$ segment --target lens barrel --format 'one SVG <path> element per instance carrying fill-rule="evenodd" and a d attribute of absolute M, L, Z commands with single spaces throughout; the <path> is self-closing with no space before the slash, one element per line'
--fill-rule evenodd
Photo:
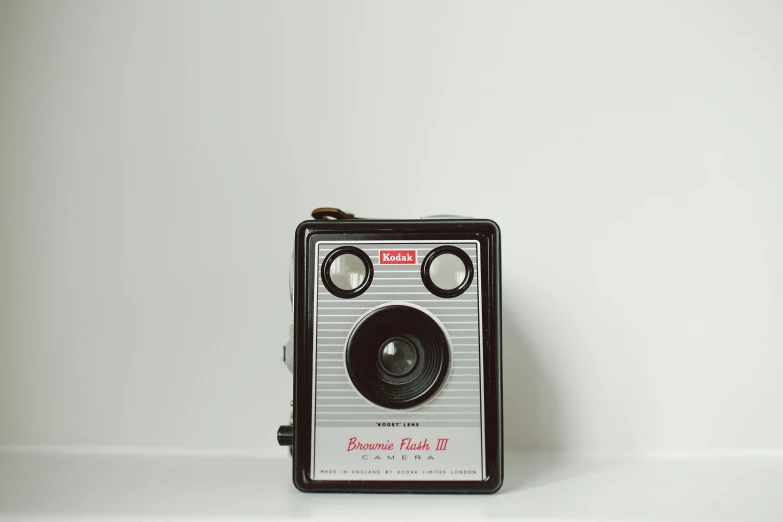
<path fill-rule="evenodd" d="M 449 342 L 443 329 L 430 315 L 419 309 L 408 305 L 395 304 L 377 308 L 363 317 L 351 332 L 346 347 L 346 365 L 349 377 L 358 391 L 368 400 L 380 406 L 392 409 L 408 409 L 424 403 L 438 391 L 446 380 L 451 366 L 451 352 Z"/>

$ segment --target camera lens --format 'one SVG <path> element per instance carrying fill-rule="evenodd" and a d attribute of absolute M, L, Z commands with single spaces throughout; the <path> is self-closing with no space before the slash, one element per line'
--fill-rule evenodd
<path fill-rule="evenodd" d="M 374 309 L 363 317 L 350 332 L 346 347 L 346 366 L 349 377 L 357 391 L 371 402 L 390 409 L 402 409 L 411 408 L 427 401 L 437 393 L 447 378 L 451 363 L 451 350 L 448 339 L 442 327 L 426 312 L 416 307 L 403 304 L 390 304 Z"/>
<path fill-rule="evenodd" d="M 329 271 L 329 276 L 333 284 L 342 290 L 350 291 L 360 287 L 366 277 L 367 272 L 363 260 L 354 254 L 346 253 L 335 258 L 332 262 Z"/>
<path fill-rule="evenodd" d="M 347 299 L 357 297 L 366 291 L 372 282 L 373 272 L 372 263 L 365 252 L 355 247 L 343 246 L 332 250 L 324 259 L 321 269 L 321 278 L 324 285 L 332 294 L 338 297 Z"/>
<path fill-rule="evenodd" d="M 473 264 L 469 255 L 463 250 L 454 246 L 440 246 L 429 252 L 422 263 L 421 274 L 422 281 L 428 290 L 435 295 L 444 298 L 451 298 L 459 296 L 470 287 L 473 277 Z"/>
<path fill-rule="evenodd" d="M 383 370 L 395 377 L 401 377 L 406 375 L 412 371 L 416 364 L 418 358 L 416 348 L 404 338 L 392 338 L 382 345 L 379 354 L 379 359 Z"/>

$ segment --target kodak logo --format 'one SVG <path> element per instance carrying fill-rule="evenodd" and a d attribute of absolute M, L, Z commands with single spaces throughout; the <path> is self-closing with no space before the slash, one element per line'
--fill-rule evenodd
<path fill-rule="evenodd" d="M 416 250 L 380 250 L 380 264 L 416 264 Z"/>

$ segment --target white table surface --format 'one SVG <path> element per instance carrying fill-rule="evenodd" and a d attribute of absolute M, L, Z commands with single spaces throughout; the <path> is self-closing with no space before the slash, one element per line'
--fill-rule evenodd
<path fill-rule="evenodd" d="M 0 458 L 0 520 L 164 520 L 291 519 L 330 520 L 362 519 L 495 520 L 626 520 L 783 521 L 783 458 L 758 456 L 707 458 L 592 459 L 530 454 L 506 455 L 506 478 L 503 489 L 496 495 L 378 495 L 302 494 L 292 486 L 288 457 L 222 457 L 1 453 Z"/>

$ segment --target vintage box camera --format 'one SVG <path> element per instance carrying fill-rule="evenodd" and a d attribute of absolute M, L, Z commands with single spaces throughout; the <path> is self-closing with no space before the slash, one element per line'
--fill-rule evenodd
<path fill-rule="evenodd" d="M 313 492 L 372 492 L 493 493 L 501 487 L 503 474 L 501 355 L 501 305 L 500 230 L 493 221 L 467 219 L 375 220 L 341 219 L 304 221 L 296 231 L 292 278 L 294 319 L 293 338 L 286 346 L 284 357 L 290 366 L 293 358 L 294 388 L 292 426 L 282 426 L 278 438 L 282 444 L 293 444 L 293 481 L 299 490 Z"/>

